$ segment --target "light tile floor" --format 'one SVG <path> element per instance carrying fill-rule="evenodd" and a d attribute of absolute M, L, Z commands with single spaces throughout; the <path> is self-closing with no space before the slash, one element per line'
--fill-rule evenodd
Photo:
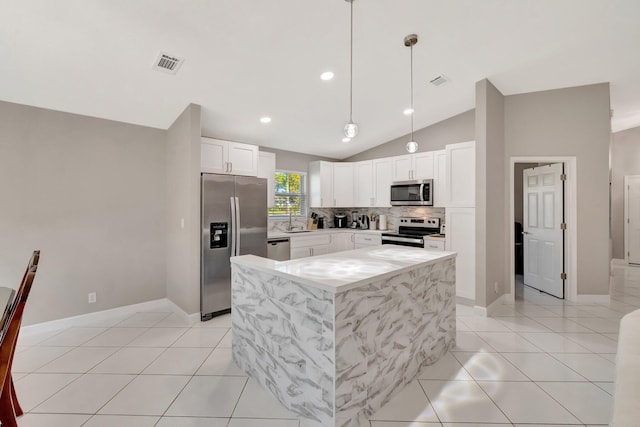
<path fill-rule="evenodd" d="M 190 326 L 170 312 L 144 312 L 123 318 L 117 318 L 39 335 L 21 337 L 14 365 L 17 392 L 27 413 L 19 419 L 20 427 L 126 426 L 145 427 L 301 427 L 306 425 L 231 363 L 230 316 L 224 316 Z M 424 368 L 418 377 L 382 409 L 372 416 L 368 427 L 427 427 L 512 426 L 607 425 L 611 415 L 616 345 L 619 320 L 623 315 L 640 307 L 640 268 L 616 267 L 611 280 L 611 302 L 607 304 L 573 304 L 524 288 L 515 302 L 501 306 L 492 318 L 479 317 L 471 307 L 457 305 L 457 346 L 436 364 Z"/>

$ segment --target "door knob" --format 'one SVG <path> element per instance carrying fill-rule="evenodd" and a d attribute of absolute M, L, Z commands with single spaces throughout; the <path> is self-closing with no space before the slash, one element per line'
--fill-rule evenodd
<path fill-rule="evenodd" d="M 522 235 L 529 234 L 528 232 L 524 231 L 520 233 L 524 234 Z"/>

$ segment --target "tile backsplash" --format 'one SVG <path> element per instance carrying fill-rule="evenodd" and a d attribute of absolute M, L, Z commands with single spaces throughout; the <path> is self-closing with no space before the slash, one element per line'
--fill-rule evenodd
<path fill-rule="evenodd" d="M 370 215 L 387 215 L 387 226 L 388 230 L 397 230 L 400 217 L 435 217 L 440 218 L 443 224 L 445 220 L 445 208 L 438 208 L 415 206 L 397 206 L 399 207 L 381 208 L 309 208 L 309 218 L 312 212 L 317 214 L 320 217 L 324 217 L 325 228 L 333 228 L 333 218 L 336 213 L 343 213 L 347 215 L 349 225 L 352 221 L 353 211 L 359 215 L 365 214 Z M 276 219 L 269 219 L 269 231 L 285 231 L 289 225 L 289 218 L 278 218 Z M 307 224 L 307 218 L 293 217 L 291 222 L 293 227 L 302 228 L 306 228 Z"/>

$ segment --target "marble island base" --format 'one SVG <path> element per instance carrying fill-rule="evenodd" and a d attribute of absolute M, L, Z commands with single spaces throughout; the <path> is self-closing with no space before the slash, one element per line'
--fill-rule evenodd
<path fill-rule="evenodd" d="M 249 256 L 232 258 L 232 302 L 233 358 L 235 363 L 268 390 L 288 409 L 323 426 L 355 427 L 362 424 L 416 376 L 422 366 L 434 363 L 455 344 L 455 254 L 446 253 L 439 257 L 430 257 L 428 261 L 408 261 L 396 270 L 358 280 L 356 285 L 329 287 L 323 285 L 313 286 L 308 277 L 287 274 L 274 261 L 272 268 L 260 258 Z M 358 258 L 376 259 L 375 247 L 340 253 L 340 260 L 344 261 L 344 254 L 353 253 L 354 261 Z M 425 251 L 408 247 L 406 251 Z M 322 262 L 330 260 L 331 256 L 325 255 Z"/>

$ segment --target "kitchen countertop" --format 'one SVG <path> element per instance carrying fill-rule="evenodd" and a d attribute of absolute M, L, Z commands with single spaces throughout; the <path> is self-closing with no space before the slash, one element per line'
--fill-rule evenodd
<path fill-rule="evenodd" d="M 376 234 L 380 234 L 384 232 L 393 232 L 393 230 L 383 230 L 342 228 L 324 228 L 326 229 L 310 230 L 303 232 L 297 232 L 273 231 L 268 232 L 268 239 L 279 238 L 289 238 L 297 236 L 301 236 L 319 234 L 349 233 Z"/>
<path fill-rule="evenodd" d="M 426 249 L 392 245 L 382 245 L 286 261 L 276 261 L 252 255 L 244 255 L 231 258 L 232 264 L 243 265 L 271 273 L 275 273 L 281 277 L 294 279 L 298 282 L 334 293 L 343 292 L 374 280 L 379 280 L 423 266 L 437 263 L 448 259 L 455 258 L 456 252 L 438 251 L 431 251 Z"/>

